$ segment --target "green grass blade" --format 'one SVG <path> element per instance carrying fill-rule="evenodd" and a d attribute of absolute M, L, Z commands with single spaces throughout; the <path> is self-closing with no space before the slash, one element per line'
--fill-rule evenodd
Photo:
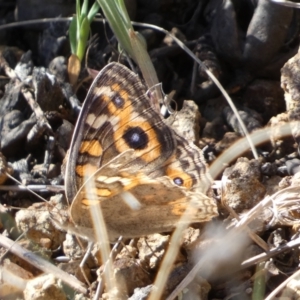
<path fill-rule="evenodd" d="M 87 18 L 89 22 L 90 24 L 99 10 L 100 7 L 98 3 L 95 1 L 88 14 Z"/>
<path fill-rule="evenodd" d="M 141 43 L 139 39 L 134 32 L 132 25 L 123 0 L 97 0 L 102 9 L 103 12 L 110 25 L 110 26 L 122 47 L 135 61 L 139 66 L 142 72 L 143 76 L 146 81 L 148 88 L 150 88 L 157 84 L 158 80 L 153 66 L 150 58 L 148 54 L 145 46 Z M 159 107 L 159 101 L 162 97 L 160 89 L 155 89 L 156 92 L 154 97 L 155 107 Z"/>
<path fill-rule="evenodd" d="M 81 15 L 82 19 L 86 17 L 87 17 L 88 13 L 88 0 L 84 0 L 81 10 Z"/>
<path fill-rule="evenodd" d="M 118 40 L 121 45 L 126 52 L 135 59 L 133 50 L 132 49 L 129 37 L 129 29 L 133 29 L 129 18 L 127 21 L 128 14 L 124 15 L 123 12 L 118 4 L 115 0 L 97 0 L 112 29 Z"/>
<path fill-rule="evenodd" d="M 256 277 L 254 283 L 252 297 L 253 300 L 263 300 L 264 298 L 266 286 L 266 278 L 265 262 L 261 262 L 263 263 L 259 263 L 256 267 Z"/>
<path fill-rule="evenodd" d="M 80 0 L 76 0 L 76 15 L 78 19 L 77 20 L 79 23 L 79 18 L 81 14 Z"/>
<path fill-rule="evenodd" d="M 131 22 L 130 18 L 128 14 L 127 9 L 125 5 L 124 0 L 117 0 L 118 4 L 118 8 L 121 16 L 123 17 L 123 21 L 126 25 L 126 27 L 130 29 L 131 28 L 133 28 Z"/>
<path fill-rule="evenodd" d="M 74 16 L 71 21 L 70 23 L 69 30 L 69 36 L 71 51 L 72 54 L 75 54 L 77 51 L 77 18 L 78 17 Z"/>
<path fill-rule="evenodd" d="M 78 42 L 77 51 L 77 55 L 80 60 L 81 62 L 83 58 L 85 53 L 87 42 L 89 36 L 90 26 L 89 22 L 87 18 L 84 18 L 81 25 L 79 32 L 80 36 Z"/>
<path fill-rule="evenodd" d="M 77 27 L 76 35 L 77 45 L 80 37 L 79 31 L 81 22 L 80 23 L 81 9 L 80 4 L 80 0 L 76 0 L 76 22 L 77 20 L 76 29 Z M 76 51 L 77 53 L 77 49 L 76 47 Z"/>

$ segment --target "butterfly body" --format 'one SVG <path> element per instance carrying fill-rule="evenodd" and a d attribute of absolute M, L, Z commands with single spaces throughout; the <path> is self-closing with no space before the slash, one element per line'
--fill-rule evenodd
<path fill-rule="evenodd" d="M 132 237 L 158 232 L 170 231 L 178 222 L 184 211 L 192 204 L 191 217 L 189 222 L 198 222 L 207 221 L 217 214 L 216 203 L 205 195 L 210 184 L 210 180 L 202 153 L 195 145 L 186 141 L 181 135 L 165 124 L 163 118 L 151 106 L 144 87 L 138 77 L 127 68 L 117 63 L 111 63 L 101 70 L 95 79 L 89 91 L 76 125 L 73 136 L 66 171 L 66 193 L 68 200 L 71 204 L 70 214 L 73 221 L 78 227 L 93 229 L 95 225 L 90 215 L 90 211 L 94 205 L 100 206 L 110 238 L 113 239 L 119 236 Z"/>

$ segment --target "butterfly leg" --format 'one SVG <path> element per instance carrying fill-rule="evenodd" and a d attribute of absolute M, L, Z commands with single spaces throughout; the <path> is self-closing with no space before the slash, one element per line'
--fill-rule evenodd
<path fill-rule="evenodd" d="M 99 281 L 96 292 L 93 299 L 95 299 L 93 300 L 99 299 L 103 292 L 104 284 L 103 280 L 103 276 L 107 270 L 110 266 L 109 261 L 106 261 L 104 268 L 102 272 L 99 277 Z M 118 250 L 119 247 L 122 242 L 123 237 L 121 236 L 120 236 L 112 249 L 109 256 L 109 260 L 112 262 L 115 258 L 117 254 Z"/>
<path fill-rule="evenodd" d="M 83 258 L 79 266 L 79 267 L 84 278 L 88 285 L 90 286 L 91 284 L 88 278 L 87 277 L 83 267 L 87 260 L 91 252 L 92 248 L 94 244 L 94 242 L 89 242 L 88 245 L 87 249 Z"/>

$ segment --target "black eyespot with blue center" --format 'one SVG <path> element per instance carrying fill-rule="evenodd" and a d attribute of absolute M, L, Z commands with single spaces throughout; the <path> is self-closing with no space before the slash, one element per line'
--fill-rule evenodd
<path fill-rule="evenodd" d="M 114 104 L 117 109 L 123 108 L 124 104 L 125 104 L 125 100 L 117 94 L 118 95 L 115 95 L 112 99 L 113 104 Z"/>
<path fill-rule="evenodd" d="M 182 178 L 178 177 L 177 177 L 173 179 L 173 181 L 176 185 L 181 186 L 185 183 L 184 182 Z"/>
<path fill-rule="evenodd" d="M 123 135 L 123 138 L 128 146 L 133 149 L 140 150 L 144 149 L 147 147 L 149 140 L 148 136 L 143 129 L 137 126 L 138 127 L 129 127 L 125 132 Z"/>

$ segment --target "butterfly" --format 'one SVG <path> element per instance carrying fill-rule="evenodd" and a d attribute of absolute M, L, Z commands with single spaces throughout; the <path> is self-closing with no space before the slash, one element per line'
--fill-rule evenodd
<path fill-rule="evenodd" d="M 191 223 L 208 221 L 218 214 L 216 204 L 214 200 L 205 195 L 211 183 L 204 157 L 200 149 L 188 141 L 179 133 L 168 126 L 160 114 L 151 106 L 149 97 L 144 86 L 137 75 L 126 67 L 118 63 L 110 63 L 100 71 L 94 80 L 88 92 L 76 124 L 71 142 L 65 176 L 66 195 L 70 206 L 70 216 L 74 225 L 84 231 L 93 232 L 93 228 L 97 226 L 90 215 L 95 205 L 101 208 L 109 237 L 112 241 L 120 236 L 132 238 L 160 232 L 169 232 L 176 226 L 187 207 L 192 206 L 191 215 L 189 219 Z"/>

